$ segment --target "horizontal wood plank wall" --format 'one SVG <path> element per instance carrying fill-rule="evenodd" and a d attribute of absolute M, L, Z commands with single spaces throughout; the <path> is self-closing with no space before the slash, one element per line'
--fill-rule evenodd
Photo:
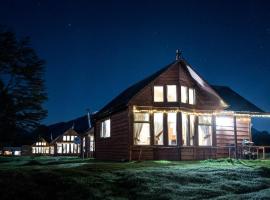
<path fill-rule="evenodd" d="M 102 120 L 96 122 L 95 129 L 96 138 L 95 145 L 95 157 L 100 160 L 128 160 L 129 158 L 128 154 L 129 150 L 128 151 L 129 145 L 128 138 L 129 131 L 128 114 L 128 110 L 127 110 L 114 114 L 110 116 L 111 124 L 111 137 L 107 138 L 101 138 L 100 135 L 100 127 Z"/>

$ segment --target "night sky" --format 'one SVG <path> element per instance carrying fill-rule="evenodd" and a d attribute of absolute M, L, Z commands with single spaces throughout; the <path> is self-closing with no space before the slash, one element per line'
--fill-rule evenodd
<path fill-rule="evenodd" d="M 270 61 L 269 57 L 270 47 L 270 1 L 245 0 L 241 1 L 230 0 L 222 1 L 164 1 L 150 1 L 144 0 L 138 1 L 96 1 L 78 0 L 74 1 L 46 0 L 42 1 L 30 0 L 0 0 L 0 24 L 8 26 L 20 36 L 31 36 L 33 46 L 37 51 L 40 57 L 46 60 L 46 83 L 49 99 L 45 106 L 49 112 L 48 118 L 44 120 L 45 125 L 62 121 L 70 120 L 85 114 L 88 107 L 92 112 L 98 110 L 124 89 L 163 67 L 175 59 L 175 49 L 182 49 L 184 58 L 211 84 L 224 85 L 229 86 L 262 109 L 270 112 Z M 260 130 L 270 130 L 270 119 L 254 120 L 254 127 Z"/>

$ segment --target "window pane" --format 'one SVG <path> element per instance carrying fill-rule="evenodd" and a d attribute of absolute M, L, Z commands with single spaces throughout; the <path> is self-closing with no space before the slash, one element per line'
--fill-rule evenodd
<path fill-rule="evenodd" d="M 148 123 L 134 123 L 134 144 L 137 145 L 150 145 L 150 124 Z"/>
<path fill-rule="evenodd" d="M 171 145 L 177 145 L 177 133 L 176 126 L 177 128 L 176 121 L 176 113 L 168 113 L 168 144 Z"/>
<path fill-rule="evenodd" d="M 189 88 L 189 104 L 190 104 L 194 105 L 195 103 L 195 90 L 191 88 Z"/>
<path fill-rule="evenodd" d="M 167 85 L 167 101 L 170 102 L 176 102 L 177 100 L 177 89 L 176 85 Z"/>
<path fill-rule="evenodd" d="M 219 126 L 234 126 L 233 117 L 225 116 L 217 116 L 216 119 L 216 125 Z"/>
<path fill-rule="evenodd" d="M 70 136 L 65 137 L 67 138 L 67 141 L 70 141 Z"/>
<path fill-rule="evenodd" d="M 194 144 L 195 129 L 195 115 L 190 115 L 190 145 L 193 146 Z"/>
<path fill-rule="evenodd" d="M 154 102 L 163 102 L 164 100 L 163 86 L 154 86 Z"/>
<path fill-rule="evenodd" d="M 75 137 L 76 136 L 71 136 L 71 141 L 74 141 Z"/>
<path fill-rule="evenodd" d="M 154 113 L 154 137 L 155 135 L 154 140 L 154 144 L 157 145 L 163 145 L 163 113 Z"/>
<path fill-rule="evenodd" d="M 187 145 L 188 127 L 188 115 L 184 113 L 182 113 L 182 145 L 185 146 Z"/>
<path fill-rule="evenodd" d="M 100 137 L 105 137 L 103 138 L 107 137 L 110 137 L 110 127 L 111 129 L 110 124 L 110 119 L 108 119 L 104 121 L 101 123 Z"/>
<path fill-rule="evenodd" d="M 144 121 L 148 122 L 149 120 L 149 113 L 134 113 L 134 121 Z"/>
<path fill-rule="evenodd" d="M 62 144 L 57 144 L 57 153 L 63 154 L 62 153 Z"/>
<path fill-rule="evenodd" d="M 211 120 L 212 122 L 212 117 L 210 116 L 201 116 L 197 117 L 199 118 L 199 124 L 206 124 L 211 125 L 212 124 Z"/>
<path fill-rule="evenodd" d="M 67 137 L 65 136 L 63 136 L 63 141 L 67 141 Z"/>
<path fill-rule="evenodd" d="M 187 103 L 188 98 L 187 93 L 188 91 L 186 86 L 181 86 L 181 102 L 183 103 Z"/>
<path fill-rule="evenodd" d="M 199 141 L 199 145 L 202 146 L 211 146 L 212 144 L 212 126 L 204 125 L 199 125 L 198 127 Z"/>

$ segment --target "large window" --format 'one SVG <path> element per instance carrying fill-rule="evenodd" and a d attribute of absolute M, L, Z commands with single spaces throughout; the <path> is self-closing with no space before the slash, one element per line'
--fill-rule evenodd
<path fill-rule="evenodd" d="M 167 101 L 170 102 L 176 102 L 177 100 L 177 89 L 176 85 L 167 85 Z"/>
<path fill-rule="evenodd" d="M 175 113 L 168 113 L 168 144 L 171 145 L 177 145 L 177 123 L 176 125 L 177 118 L 177 114 Z"/>
<path fill-rule="evenodd" d="M 111 127 L 110 119 L 108 119 L 106 120 L 101 123 L 100 136 L 100 137 L 105 138 L 106 138 L 110 137 L 110 133 Z"/>
<path fill-rule="evenodd" d="M 162 145 L 164 144 L 163 139 L 163 113 L 154 113 L 154 144 L 157 145 Z"/>
<path fill-rule="evenodd" d="M 192 147 L 194 144 L 195 130 L 195 115 L 190 115 L 189 120 L 190 118 L 190 136 L 189 140 L 191 140 L 189 142 Z"/>
<path fill-rule="evenodd" d="M 187 144 L 188 128 L 188 115 L 184 113 L 182 113 L 182 146 L 186 146 Z"/>
<path fill-rule="evenodd" d="M 164 95 L 163 86 L 154 86 L 154 102 L 163 102 L 164 100 Z"/>
<path fill-rule="evenodd" d="M 195 89 L 191 88 L 189 88 L 189 104 L 194 105 L 195 103 Z"/>
<path fill-rule="evenodd" d="M 212 144 L 212 117 L 210 116 L 199 116 L 198 119 L 198 128 L 199 142 L 199 146 L 211 146 Z"/>
<path fill-rule="evenodd" d="M 188 101 L 188 88 L 185 86 L 181 86 L 181 102 L 183 103 L 187 103 Z"/>
<path fill-rule="evenodd" d="M 149 113 L 134 113 L 134 145 L 150 145 L 150 124 Z"/>

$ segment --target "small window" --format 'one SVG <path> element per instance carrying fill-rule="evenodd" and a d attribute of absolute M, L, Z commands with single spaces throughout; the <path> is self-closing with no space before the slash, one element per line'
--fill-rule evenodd
<path fill-rule="evenodd" d="M 167 101 L 170 102 L 176 102 L 177 100 L 177 89 L 176 85 L 167 85 Z"/>
<path fill-rule="evenodd" d="M 134 134 L 134 144 L 137 145 L 150 145 L 150 126 L 149 117 L 149 113 L 134 113 L 134 130 L 133 128 Z"/>
<path fill-rule="evenodd" d="M 176 125 L 177 117 L 176 119 L 177 115 L 176 113 L 168 113 L 168 144 L 171 145 L 177 145 L 177 123 Z"/>
<path fill-rule="evenodd" d="M 198 127 L 199 142 L 199 146 L 211 146 L 212 144 L 212 117 L 210 116 L 199 116 Z"/>
<path fill-rule="evenodd" d="M 194 105 L 195 103 L 195 89 L 191 88 L 189 88 L 189 104 Z"/>
<path fill-rule="evenodd" d="M 188 91 L 188 88 L 185 86 L 181 86 L 181 102 L 183 103 L 187 103 L 188 101 L 188 93 L 187 95 Z"/>
<path fill-rule="evenodd" d="M 74 141 L 75 137 L 76 136 L 71 136 L 71 141 Z"/>
<path fill-rule="evenodd" d="M 111 137 L 110 136 L 110 128 L 111 130 L 110 123 L 110 119 L 108 119 L 104 121 L 101 123 L 100 137 L 105 138 Z"/>
<path fill-rule="evenodd" d="M 154 102 L 163 102 L 164 100 L 164 95 L 163 86 L 154 86 Z"/>
<path fill-rule="evenodd" d="M 67 141 L 67 136 L 63 136 L 63 141 Z"/>

